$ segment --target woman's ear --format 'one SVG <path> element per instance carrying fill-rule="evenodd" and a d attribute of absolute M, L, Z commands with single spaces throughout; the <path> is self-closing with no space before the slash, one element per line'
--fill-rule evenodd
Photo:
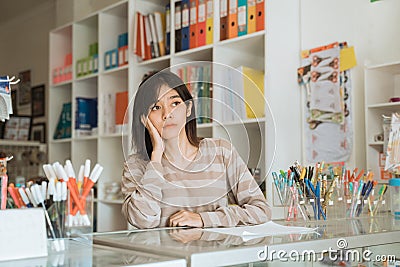
<path fill-rule="evenodd" d="M 192 100 L 189 100 L 187 106 L 187 116 L 188 118 L 191 114 L 191 111 L 193 103 Z"/>

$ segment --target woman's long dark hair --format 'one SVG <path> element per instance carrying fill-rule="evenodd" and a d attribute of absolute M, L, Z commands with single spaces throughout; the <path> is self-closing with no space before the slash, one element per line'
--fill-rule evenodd
<path fill-rule="evenodd" d="M 197 135 L 197 127 L 196 122 L 195 109 L 192 96 L 185 84 L 177 75 L 169 71 L 162 71 L 148 75 L 140 84 L 134 100 L 132 130 L 132 144 L 137 154 L 141 155 L 143 159 L 150 160 L 153 147 L 149 132 L 142 123 L 141 120 L 142 115 L 148 117 L 149 108 L 157 102 L 161 86 L 165 85 L 177 91 L 177 92 L 187 106 L 192 101 L 191 109 L 191 113 L 189 117 L 187 117 L 185 127 L 187 137 L 190 143 L 198 148 L 200 140 Z"/>

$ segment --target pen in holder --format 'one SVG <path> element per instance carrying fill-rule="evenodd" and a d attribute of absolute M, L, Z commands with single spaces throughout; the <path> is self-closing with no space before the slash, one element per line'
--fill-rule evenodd
<path fill-rule="evenodd" d="M 77 204 L 76 199 L 70 190 L 68 191 L 67 210 L 67 215 L 65 223 L 66 228 L 65 231 L 67 237 L 74 237 L 79 236 L 83 234 L 93 233 L 93 208 L 94 190 L 90 189 L 88 193 L 83 197 L 78 198 L 80 204 Z"/>
<path fill-rule="evenodd" d="M 284 210 L 285 216 L 287 221 L 294 220 L 307 220 L 309 216 L 305 204 L 305 197 L 302 189 L 298 179 L 294 178 L 296 174 L 289 170 L 288 172 L 280 171 L 279 175 L 273 171 L 272 175 L 274 180 L 274 184 L 277 191 L 280 202 L 284 206 Z"/>
<path fill-rule="evenodd" d="M 388 204 L 384 196 L 387 189 L 387 185 L 383 184 L 378 191 L 377 186 L 377 181 L 373 179 L 373 172 L 358 168 L 350 169 L 346 169 L 342 164 L 340 168 L 329 166 L 324 169 L 325 163 L 320 161 L 314 166 L 301 166 L 297 161 L 286 171 L 272 172 L 274 186 L 278 194 L 279 199 L 285 210 L 285 216 L 286 220 L 295 220 L 299 219 L 310 220 L 325 220 L 330 219 L 353 218 L 368 216 L 377 216 L 381 210 L 388 211 Z M 374 196 L 374 191 L 379 193 Z"/>
<path fill-rule="evenodd" d="M 380 211 L 383 211 L 388 210 L 387 204 L 386 201 L 385 194 L 388 188 L 386 184 L 382 184 L 380 188 L 377 195 L 372 202 L 371 208 L 371 212 L 370 212 L 372 216 L 378 216 Z"/>
<path fill-rule="evenodd" d="M 54 206 L 55 211 L 60 217 L 61 222 L 60 236 L 65 237 L 71 237 L 93 232 L 93 188 L 103 170 L 103 166 L 96 164 L 90 173 L 90 161 L 89 159 L 85 161 L 85 165 L 80 166 L 78 177 L 75 174 L 71 161 L 67 160 L 64 168 L 58 161 L 52 164 L 53 165 L 47 164 L 43 166 L 45 173 L 49 180 L 49 183 L 57 181 L 56 186 L 56 192 L 61 191 L 55 195 L 61 196 L 55 202 L 61 202 Z M 55 232 L 52 236 L 56 236 Z"/>

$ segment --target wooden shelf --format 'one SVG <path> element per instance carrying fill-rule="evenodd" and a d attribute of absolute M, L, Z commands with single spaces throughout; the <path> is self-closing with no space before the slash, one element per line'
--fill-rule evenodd
<path fill-rule="evenodd" d="M 24 141 L 10 140 L 0 139 L 0 145 L 3 146 L 26 146 L 39 147 L 41 145 L 46 145 L 37 141 Z"/>

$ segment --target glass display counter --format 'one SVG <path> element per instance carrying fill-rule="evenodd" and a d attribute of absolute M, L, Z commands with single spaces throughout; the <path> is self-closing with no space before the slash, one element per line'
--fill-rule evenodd
<path fill-rule="evenodd" d="M 249 266 L 246 264 L 251 262 L 251 266 L 279 266 L 287 261 L 292 263 L 296 262 L 296 266 L 322 266 L 321 264 L 334 265 L 341 261 L 348 266 L 362 262 L 376 262 L 377 253 L 384 253 L 394 261 L 400 259 L 400 223 L 391 216 L 385 216 L 351 219 L 331 220 L 327 221 L 297 222 L 277 221 L 278 223 L 288 225 L 305 226 L 315 228 L 315 232 L 304 234 L 290 234 L 255 238 L 246 242 L 240 237 L 205 231 L 201 229 L 175 229 L 167 228 L 94 234 L 93 242 L 97 244 L 180 258 L 185 258 L 189 266 L 193 267 L 200 266 Z M 388 254 L 388 250 L 376 250 L 385 246 L 395 248 Z"/>
<path fill-rule="evenodd" d="M 91 266 L 105 267 L 116 266 L 158 267 L 184 267 L 187 265 L 185 260 L 176 258 L 134 251 L 102 246 L 100 245 L 93 245 L 89 243 L 70 239 L 65 239 L 66 243 L 66 251 L 56 252 L 49 249 L 47 257 L 33 258 L 9 261 L 0 261 L 0 267 L 7 267 L 11 266 L 16 267 L 23 267 L 66 266 L 70 267 Z"/>

